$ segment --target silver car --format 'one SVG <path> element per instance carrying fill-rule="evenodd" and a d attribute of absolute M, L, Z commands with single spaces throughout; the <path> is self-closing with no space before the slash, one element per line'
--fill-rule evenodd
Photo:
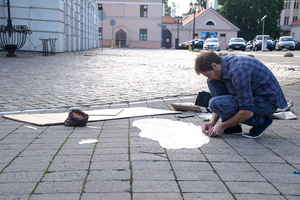
<path fill-rule="evenodd" d="M 275 49 L 277 50 L 281 50 L 285 48 L 285 49 L 294 50 L 295 50 L 295 43 L 294 39 L 290 36 L 282 36 L 281 38 L 280 36 L 278 43 L 276 45 Z"/>
<path fill-rule="evenodd" d="M 218 39 L 216 38 L 207 38 L 204 43 L 203 48 L 205 50 L 215 50 L 220 51 L 220 43 Z"/>

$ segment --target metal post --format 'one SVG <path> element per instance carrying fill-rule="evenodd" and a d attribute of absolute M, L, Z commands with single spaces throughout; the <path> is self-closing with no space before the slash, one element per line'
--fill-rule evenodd
<path fill-rule="evenodd" d="M 195 48 L 195 40 L 194 42 L 195 36 L 195 16 L 196 10 L 194 7 L 194 15 L 193 28 L 193 35 L 192 39 L 193 37 L 192 46 L 192 50 L 196 49 Z"/>
<path fill-rule="evenodd" d="M 261 49 L 262 51 L 266 51 L 267 47 L 266 49 L 267 42 L 265 42 L 264 31 L 265 22 L 265 18 L 268 16 L 266 15 L 260 20 L 263 22 L 262 33 L 262 44 Z"/>

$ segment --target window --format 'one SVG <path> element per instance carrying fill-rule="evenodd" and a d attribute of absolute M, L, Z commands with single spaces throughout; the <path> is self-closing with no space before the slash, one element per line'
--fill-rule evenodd
<path fill-rule="evenodd" d="M 290 9 L 291 1 L 292 0 L 285 0 L 285 9 Z"/>
<path fill-rule="evenodd" d="M 147 29 L 140 29 L 139 40 L 142 41 L 147 41 Z"/>
<path fill-rule="evenodd" d="M 98 4 L 98 11 L 101 12 L 103 11 L 103 5 L 102 4 Z"/>
<path fill-rule="evenodd" d="M 205 25 L 208 26 L 215 26 L 215 22 L 211 20 L 209 20 L 205 22 Z"/>
<path fill-rule="evenodd" d="M 289 25 L 289 17 L 284 17 L 284 25 Z"/>
<path fill-rule="evenodd" d="M 294 3 L 294 9 L 299 9 L 299 0 L 295 0 Z"/>
<path fill-rule="evenodd" d="M 292 23 L 296 21 L 297 21 L 298 17 L 296 16 L 294 16 L 293 19 Z"/>
<path fill-rule="evenodd" d="M 148 17 L 148 6 L 146 5 L 141 5 L 140 8 L 140 17 Z"/>
<path fill-rule="evenodd" d="M 99 27 L 98 32 L 99 30 L 99 39 L 102 39 L 102 27 Z"/>

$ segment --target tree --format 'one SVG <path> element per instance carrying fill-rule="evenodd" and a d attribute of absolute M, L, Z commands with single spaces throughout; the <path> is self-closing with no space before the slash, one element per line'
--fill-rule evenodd
<path fill-rule="evenodd" d="M 223 7 L 218 10 L 222 15 L 238 27 L 241 28 L 237 36 L 242 37 L 247 40 L 253 39 L 257 35 L 262 34 L 262 27 L 263 23 L 260 19 L 266 15 L 264 33 L 265 34 L 269 35 L 274 38 L 279 38 L 281 29 L 278 24 L 278 20 L 282 11 L 284 7 L 284 0 L 224 0 L 219 0 L 218 3 Z"/>
<path fill-rule="evenodd" d="M 207 0 L 197 0 L 198 4 L 200 4 L 202 8 L 206 9 L 206 4 Z"/>
<path fill-rule="evenodd" d="M 165 16 L 170 16 L 171 14 L 171 8 L 168 4 L 168 0 L 165 0 L 165 4 L 164 2 L 165 5 L 164 6 Z"/>

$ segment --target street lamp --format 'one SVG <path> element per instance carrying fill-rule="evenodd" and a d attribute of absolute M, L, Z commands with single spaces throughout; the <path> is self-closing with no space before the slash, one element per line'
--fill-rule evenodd
<path fill-rule="evenodd" d="M 194 5 L 191 0 L 190 7 L 190 12 L 193 13 L 194 13 L 193 28 L 193 32 L 192 39 L 193 37 L 192 46 L 192 50 L 194 50 L 195 46 L 194 42 L 195 36 L 195 17 L 196 11 L 200 9 L 201 6 L 200 3 L 198 5 L 197 1 Z"/>
<path fill-rule="evenodd" d="M 265 19 L 267 16 L 266 14 L 261 20 L 263 22 L 262 33 L 262 51 L 266 51 L 266 45 L 267 45 L 265 41 L 264 33 Z"/>
<path fill-rule="evenodd" d="M 16 57 L 16 54 L 14 54 L 15 51 L 23 47 L 26 41 L 26 38 L 27 34 L 31 34 L 33 32 L 25 25 L 12 25 L 12 22 L 10 14 L 10 0 L 7 0 L 7 1 L 6 5 L 3 0 L 3 5 L 8 7 L 8 16 L 7 25 L 0 25 L 0 48 L 6 49 L 5 50 L 9 53 L 5 56 L 10 57 Z"/>
<path fill-rule="evenodd" d="M 175 23 L 177 23 L 177 38 L 175 40 L 175 48 L 178 49 L 179 48 L 178 44 L 179 46 L 179 26 L 182 22 L 180 17 L 176 17 L 175 19 Z"/>

